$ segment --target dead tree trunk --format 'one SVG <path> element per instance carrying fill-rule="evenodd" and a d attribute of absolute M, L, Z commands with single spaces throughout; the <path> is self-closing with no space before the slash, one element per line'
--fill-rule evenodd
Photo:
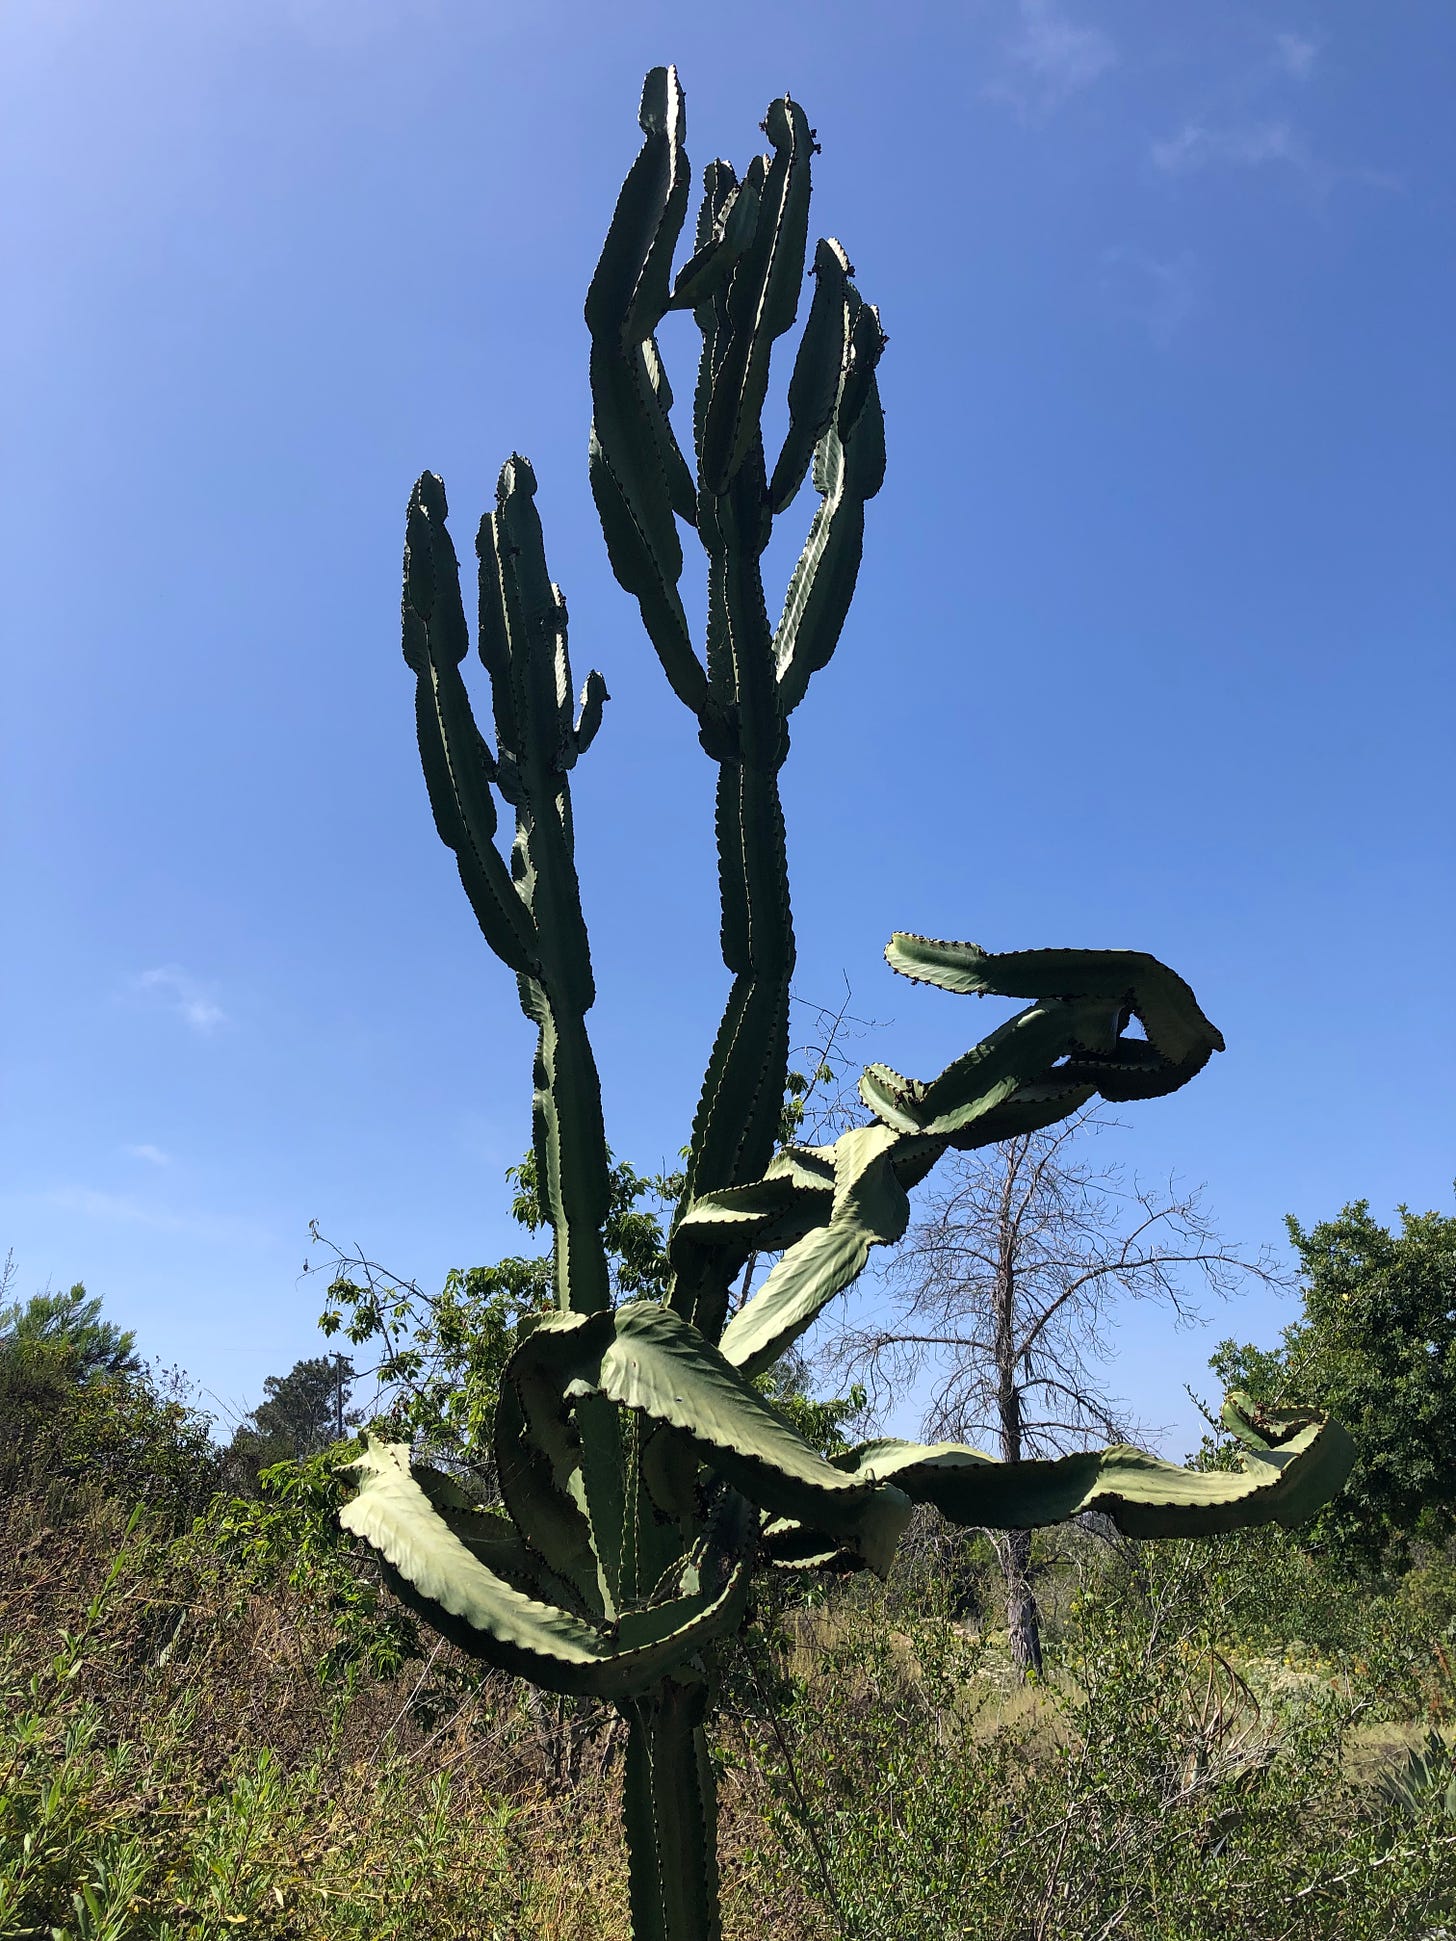
<path fill-rule="evenodd" d="M 1003 1171 L 993 1306 L 993 1350 L 1002 1460 L 1019 1462 L 1024 1456 L 1023 1390 L 1017 1334 L 1016 1221 L 1013 1206 L 1015 1168 L 1008 1164 Z M 1031 1532 L 1014 1529 L 995 1539 L 1006 1588 L 1008 1645 L 1019 1681 L 1042 1676 L 1043 1661 L 1039 1611 L 1033 1585 L 1031 1563 Z"/>
<path fill-rule="evenodd" d="M 831 1355 L 840 1376 L 867 1379 L 876 1405 L 896 1398 L 929 1367 L 936 1375 L 923 1420 L 927 1436 L 985 1448 L 1012 1463 L 1135 1438 L 1135 1426 L 1097 1378 L 1115 1305 L 1120 1300 L 1157 1300 L 1182 1320 L 1197 1317 L 1184 1277 L 1194 1274 L 1214 1293 L 1228 1293 L 1247 1275 L 1276 1288 L 1285 1282 L 1271 1256 L 1246 1254 L 1218 1238 L 1196 1194 L 1128 1187 L 1119 1169 L 1077 1157 L 1069 1141 L 1098 1131 L 1097 1115 L 1087 1113 L 1047 1130 L 1018 1136 L 960 1158 L 955 1178 L 912 1229 L 909 1246 L 890 1270 L 898 1292 L 894 1311 L 877 1313 L 871 1326 L 846 1326 Z M 1023 1680 L 1042 1670 L 1042 1641 L 1031 1533 L 1022 1531 L 990 1535 L 1004 1583 L 1010 1654 Z"/>
<path fill-rule="evenodd" d="M 1031 1565 L 1031 1533 L 1025 1529 L 1005 1532 L 1001 1548 L 1001 1561 L 1006 1583 L 1008 1640 L 1013 1664 L 1018 1677 L 1023 1683 L 1033 1676 L 1040 1679 L 1043 1669 L 1039 1608 L 1033 1585 Z"/>

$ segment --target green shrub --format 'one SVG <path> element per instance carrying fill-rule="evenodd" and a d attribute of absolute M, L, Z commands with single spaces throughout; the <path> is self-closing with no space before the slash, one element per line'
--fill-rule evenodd
<path fill-rule="evenodd" d="M 103 1495 L 129 1506 L 139 1501 L 180 1529 L 206 1506 L 217 1484 L 220 1456 L 210 1436 L 210 1418 L 188 1404 L 180 1376 L 143 1369 L 102 1373 L 80 1380 L 65 1344 L 43 1343 L 0 1353 L 0 1488 L 19 1495 L 43 1489 L 59 1514 L 67 1503 Z"/>
<path fill-rule="evenodd" d="M 1222 1545 L 1162 1544 L 1089 1566 L 1045 1686 L 1017 1692 L 1006 1655 L 939 1619 L 892 1626 L 875 1610 L 844 1604 L 799 1644 L 796 1700 L 778 1736 L 758 1736 L 786 1873 L 819 1901 L 828 1931 L 844 1941 L 1027 1941 L 1055 1935 L 1061 1941 L 1210 1941 L 1236 1932 L 1250 1941 L 1413 1941 L 1456 1905 L 1456 1824 L 1352 1775 L 1351 1748 L 1364 1721 L 1408 1708 L 1410 1680 L 1355 1682 L 1338 1667 L 1288 1668 L 1281 1657 L 1260 1662 L 1234 1637 L 1226 1591 L 1241 1562 Z"/>

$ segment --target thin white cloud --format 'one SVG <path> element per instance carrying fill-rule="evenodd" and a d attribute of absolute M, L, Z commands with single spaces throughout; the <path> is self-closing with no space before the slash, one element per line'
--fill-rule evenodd
<path fill-rule="evenodd" d="M 253 1247 L 277 1244 L 278 1234 L 248 1216 L 171 1209 L 152 1204 L 138 1195 L 110 1192 L 72 1183 L 29 1194 L 0 1197 L 0 1210 L 38 1206 L 88 1220 L 133 1227 L 219 1245 Z"/>
<path fill-rule="evenodd" d="M 1131 245 L 1121 245 L 1104 251 L 1101 261 L 1101 289 L 1104 302 L 1112 313 L 1139 326 L 1159 348 L 1165 348 L 1199 306 L 1202 278 L 1199 262 L 1190 250 L 1169 257 L 1156 257 Z"/>
<path fill-rule="evenodd" d="M 1398 177 L 1363 166 L 1333 163 L 1317 152 L 1304 130 L 1280 107 L 1292 88 L 1310 82 L 1324 45 L 1315 35 L 1281 30 L 1264 39 L 1262 54 L 1240 77 L 1217 90 L 1222 105 L 1190 115 L 1174 133 L 1151 141 L 1148 152 L 1153 167 L 1172 178 L 1212 170 L 1281 172 L 1314 200 L 1323 201 L 1341 184 L 1354 183 L 1389 190 L 1401 187 Z"/>
<path fill-rule="evenodd" d="M 77 1185 L 55 1188 L 41 1196 L 45 1204 L 86 1218 L 145 1227 L 158 1231 L 176 1232 L 186 1230 L 188 1225 L 184 1218 L 168 1211 L 149 1206 L 135 1196 L 108 1192 Z"/>
<path fill-rule="evenodd" d="M 1315 153 L 1304 134 L 1284 118 L 1219 125 L 1201 119 L 1188 120 L 1174 136 L 1152 142 L 1149 154 L 1154 166 L 1165 175 L 1180 176 L 1211 168 L 1248 169 L 1272 168 L 1285 170 L 1317 199 L 1325 199 L 1340 183 L 1355 182 L 1386 190 L 1399 188 L 1399 179 L 1384 172 L 1363 167 L 1332 164 Z"/>
<path fill-rule="evenodd" d="M 1172 137 L 1154 141 L 1151 148 L 1153 164 L 1164 173 L 1179 174 L 1222 163 L 1242 168 L 1283 163 L 1305 173 L 1313 163 L 1305 140 L 1285 121 L 1277 120 L 1216 128 L 1203 121 L 1190 120 Z"/>
<path fill-rule="evenodd" d="M 1098 28 L 1079 24 L 1048 0 L 1017 0 L 1018 30 L 1003 46 L 1004 70 L 984 91 L 991 97 L 1006 101 L 1027 118 L 1038 118 L 1054 111 L 1072 96 L 1090 87 L 1117 63 L 1117 52 L 1110 38 Z"/>
<path fill-rule="evenodd" d="M 123 1149 L 128 1155 L 158 1167 L 165 1167 L 171 1163 L 171 1155 L 151 1143 L 127 1144 Z"/>
<path fill-rule="evenodd" d="M 1282 72 L 1291 78 L 1300 81 L 1306 80 L 1312 72 L 1321 50 L 1321 44 L 1317 39 L 1292 32 L 1281 32 L 1275 35 L 1275 54 Z"/>
<path fill-rule="evenodd" d="M 202 1035 L 208 1035 L 231 1022 L 227 1014 L 202 985 L 178 966 L 162 966 L 145 971 L 135 981 L 135 988 L 140 992 L 154 995 L 165 1002 L 195 1031 Z"/>

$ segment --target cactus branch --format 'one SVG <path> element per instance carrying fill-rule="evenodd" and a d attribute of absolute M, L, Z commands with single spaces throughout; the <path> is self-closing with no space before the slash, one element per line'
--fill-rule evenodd
<path fill-rule="evenodd" d="M 643 622 L 673 690 L 697 715 L 706 703 L 706 675 L 692 645 L 678 587 L 684 561 L 674 516 L 695 517 L 693 482 L 671 428 L 671 396 L 653 335 L 668 305 L 672 253 L 686 212 L 690 178 L 685 150 L 685 107 L 674 69 L 658 67 L 647 75 L 639 118 L 645 141 L 623 187 L 584 308 L 592 342 L 590 367 L 593 408 L 590 454 L 590 481 L 615 578 L 638 602 Z"/>

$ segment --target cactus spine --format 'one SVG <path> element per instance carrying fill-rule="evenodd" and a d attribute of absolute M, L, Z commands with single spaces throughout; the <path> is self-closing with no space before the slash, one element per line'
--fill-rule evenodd
<path fill-rule="evenodd" d="M 813 131 L 792 99 L 774 101 L 763 126 L 770 148 L 739 176 L 721 160 L 708 167 L 691 255 L 673 278 L 690 192 L 683 97 L 673 69 L 653 69 L 643 89 L 641 149 L 622 188 L 587 300 L 593 405 L 589 474 L 611 564 L 717 772 L 715 816 L 727 1002 L 707 1066 L 670 1242 L 670 1297 L 611 1306 L 603 1237 L 609 1171 L 598 1078 L 585 1021 L 595 994 L 573 854 L 569 772 L 596 735 L 607 693 L 594 671 L 574 707 L 562 593 L 549 577 L 529 464 L 513 456 L 480 528 L 477 648 L 490 682 L 495 742 L 478 731 L 460 668 L 470 646 L 441 480 L 425 473 L 409 502 L 402 623 L 430 804 L 487 944 L 516 977 L 522 1009 L 537 1027 L 532 1138 L 553 1241 L 556 1307 L 522 1337 L 506 1370 L 494 1431 L 503 1508 L 486 1507 L 400 1445 L 369 1444 L 344 1522 L 376 1548 L 399 1595 L 464 1648 L 552 1690 L 611 1699 L 629 1724 L 624 1803 L 637 1941 L 711 1941 L 719 1935 L 713 1782 L 704 1733 L 715 1643 L 741 1624 L 754 1566 L 885 1570 L 915 1501 L 966 1524 L 1030 1528 L 1097 1506 L 1139 1536 L 1189 1535 L 1304 1517 L 1341 1485 L 1353 1452 L 1339 1425 L 1311 1416 L 1257 1420 L 1233 1397 L 1225 1417 L 1245 1447 L 1239 1471 L 1192 1474 L 1128 1447 L 1008 1466 L 959 1446 L 874 1441 L 830 1463 L 800 1439 L 751 1384 L 908 1224 L 908 1194 L 948 1148 L 973 1148 L 1059 1119 L 1090 1098 L 1150 1099 L 1188 1082 L 1223 1043 L 1181 978 L 1141 952 L 1046 950 L 1003 954 L 897 933 L 885 952 L 893 970 L 952 991 L 1027 999 L 1026 1008 L 928 1082 L 872 1064 L 859 1087 L 869 1120 L 827 1147 L 775 1146 L 786 1071 L 794 941 L 779 783 L 791 714 L 834 652 L 856 582 L 867 503 L 884 478 L 884 433 L 876 370 L 886 339 L 837 241 L 815 244 L 812 297 L 787 386 L 788 429 L 770 470 L 760 429 L 774 343 L 795 325 L 807 247 Z M 690 309 L 704 338 L 693 402 L 693 465 L 678 446 L 656 330 L 669 310 Z M 809 471 L 819 501 L 776 627 L 769 619 L 760 564 L 775 519 L 789 509 Z M 708 615 L 701 652 L 684 615 L 680 527 L 694 529 L 706 555 Z M 779 1256 L 759 1291 L 729 1319 L 730 1290 L 752 1254 Z M 497 797 L 516 814 L 508 862 L 497 846 Z"/>

